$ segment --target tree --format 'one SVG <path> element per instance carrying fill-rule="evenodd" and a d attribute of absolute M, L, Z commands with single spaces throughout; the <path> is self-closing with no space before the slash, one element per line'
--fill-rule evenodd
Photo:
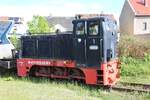
<path fill-rule="evenodd" d="M 14 45 L 15 49 L 19 50 L 20 48 L 20 44 L 21 46 L 20 42 L 21 44 L 19 37 L 18 39 L 16 34 L 12 34 L 10 38 L 9 36 L 9 39 L 13 45 Z"/>
<path fill-rule="evenodd" d="M 28 28 L 29 28 L 28 32 L 32 34 L 30 35 L 39 34 L 43 33 L 41 34 L 45 33 L 49 33 L 54 31 L 54 27 L 51 25 L 49 25 L 47 19 L 44 17 L 36 15 L 37 16 L 33 16 L 32 20 L 27 23 L 28 24 Z"/>

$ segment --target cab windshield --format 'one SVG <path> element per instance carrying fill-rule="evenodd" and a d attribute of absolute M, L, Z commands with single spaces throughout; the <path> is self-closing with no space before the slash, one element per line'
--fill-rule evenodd
<path fill-rule="evenodd" d="M 78 24 L 77 22 L 76 29 L 76 34 L 79 35 L 84 35 L 85 31 L 85 26 L 84 22 L 79 22 Z"/>
<path fill-rule="evenodd" d="M 99 25 L 99 21 L 93 21 L 89 22 L 89 35 L 98 35 L 99 31 L 98 33 Z"/>

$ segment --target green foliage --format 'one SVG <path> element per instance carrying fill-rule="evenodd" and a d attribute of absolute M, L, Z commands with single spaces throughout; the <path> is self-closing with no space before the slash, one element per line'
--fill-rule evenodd
<path fill-rule="evenodd" d="M 18 43 L 20 43 L 18 38 L 17 38 L 16 34 L 13 34 L 10 38 L 11 43 L 13 44 L 16 49 L 19 49 L 20 48 L 20 44 Z"/>
<path fill-rule="evenodd" d="M 119 56 L 121 60 L 122 65 L 121 70 L 121 75 L 124 76 L 135 76 L 146 75 L 150 75 L 150 69 L 149 71 L 150 65 L 150 41 L 138 38 L 137 38 L 134 36 L 130 35 L 126 36 L 128 35 L 123 35 L 121 38 L 121 40 L 119 44 Z"/>
<path fill-rule="evenodd" d="M 144 58 L 145 54 L 150 54 L 150 41 L 138 38 L 134 37 L 136 36 L 128 35 L 124 35 L 122 36 L 121 37 L 119 45 L 119 56 L 121 57 L 125 56 L 123 57 L 127 57 L 140 58 Z"/>
<path fill-rule="evenodd" d="M 29 28 L 28 32 L 29 30 L 29 33 L 33 34 L 32 35 L 36 34 L 40 34 L 43 33 L 41 34 L 45 33 L 49 33 L 54 31 L 54 27 L 51 25 L 49 25 L 47 19 L 44 17 L 40 16 L 36 15 L 38 16 L 33 16 L 32 20 L 27 23 Z"/>
<path fill-rule="evenodd" d="M 122 62 L 121 69 L 121 75 L 124 76 L 137 76 L 135 77 L 139 76 L 150 75 L 150 69 L 149 71 L 150 65 L 150 55 L 148 55 L 143 58 L 145 59 L 137 59 L 130 57 L 121 57 L 121 64 Z"/>
<path fill-rule="evenodd" d="M 144 61 L 150 63 L 150 54 L 145 53 Z"/>
<path fill-rule="evenodd" d="M 122 76 L 120 81 L 122 82 L 126 82 L 139 83 L 149 84 L 150 82 L 150 74 L 149 76 L 141 75 L 136 77 L 134 76 Z"/>

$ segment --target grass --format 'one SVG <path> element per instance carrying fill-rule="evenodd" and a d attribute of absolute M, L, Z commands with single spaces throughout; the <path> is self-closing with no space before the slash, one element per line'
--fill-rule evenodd
<path fill-rule="evenodd" d="M 148 76 L 144 76 L 140 75 L 142 76 L 136 76 L 138 77 L 132 76 L 122 76 L 120 81 L 122 82 L 126 82 L 137 83 L 141 83 L 150 84 L 150 75 Z"/>
<path fill-rule="evenodd" d="M 149 100 L 150 96 L 149 94 L 145 94 L 131 93 L 122 92 L 122 93 L 114 91 L 108 92 L 106 90 L 102 90 L 101 88 L 89 86 L 82 84 L 78 84 L 75 82 L 63 81 L 59 80 L 53 80 L 38 78 L 39 79 L 31 78 L 33 79 L 25 78 L 19 78 L 7 76 L 0 78 L 0 100 Z"/>
<path fill-rule="evenodd" d="M 144 59 L 140 59 L 129 57 L 122 57 L 121 60 L 122 65 L 121 66 L 121 75 L 123 76 L 127 76 L 125 77 L 129 76 L 133 76 L 131 77 L 135 76 L 133 77 L 146 76 L 150 76 L 150 56 L 149 55 L 143 58 Z"/>
<path fill-rule="evenodd" d="M 141 38 L 138 38 L 134 36 L 130 35 L 122 35 L 118 46 L 119 50 L 118 51 L 121 62 L 121 81 L 132 82 L 146 83 L 150 83 L 150 42 L 149 40 L 145 40 Z"/>

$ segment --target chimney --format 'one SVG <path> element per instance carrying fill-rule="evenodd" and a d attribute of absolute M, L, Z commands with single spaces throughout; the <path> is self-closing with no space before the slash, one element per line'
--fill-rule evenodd
<path fill-rule="evenodd" d="M 147 0 L 141 0 L 141 3 L 146 7 L 148 7 L 148 4 Z"/>
<path fill-rule="evenodd" d="M 144 0 L 144 6 L 147 7 L 148 7 L 148 3 L 147 0 Z"/>

